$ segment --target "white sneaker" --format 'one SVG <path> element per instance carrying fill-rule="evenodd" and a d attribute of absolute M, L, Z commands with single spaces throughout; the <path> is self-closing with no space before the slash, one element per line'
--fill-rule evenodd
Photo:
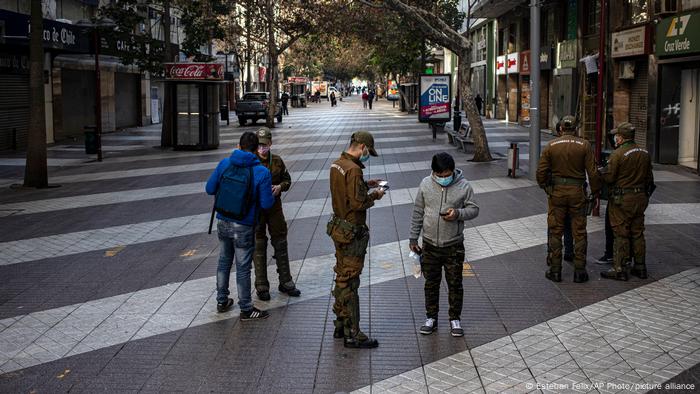
<path fill-rule="evenodd" d="M 451 335 L 454 337 L 461 337 L 464 335 L 464 331 L 461 327 L 461 323 L 460 320 L 452 320 L 450 321 L 451 329 Z"/>
<path fill-rule="evenodd" d="M 423 326 L 420 327 L 419 332 L 424 335 L 428 335 L 437 330 L 437 320 L 432 318 L 427 318 Z"/>

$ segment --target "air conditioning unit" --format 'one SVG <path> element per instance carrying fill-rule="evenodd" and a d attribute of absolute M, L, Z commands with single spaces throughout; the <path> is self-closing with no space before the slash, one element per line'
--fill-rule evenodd
<path fill-rule="evenodd" d="M 674 14 L 678 12 L 678 0 L 657 0 L 655 4 L 655 11 L 656 15 L 663 16 L 663 15 Z"/>

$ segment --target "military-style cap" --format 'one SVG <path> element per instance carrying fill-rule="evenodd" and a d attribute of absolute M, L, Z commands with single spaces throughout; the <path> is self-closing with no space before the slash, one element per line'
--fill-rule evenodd
<path fill-rule="evenodd" d="M 635 128 L 631 123 L 627 122 L 623 122 L 617 126 L 617 128 L 610 130 L 610 134 L 614 135 L 616 134 L 620 134 L 623 138 L 630 139 L 634 138 L 635 130 Z"/>
<path fill-rule="evenodd" d="M 561 127 L 562 131 L 574 131 L 576 128 L 576 120 L 574 116 L 571 115 L 567 115 L 562 118 L 561 123 Z"/>
<path fill-rule="evenodd" d="M 272 140 L 271 130 L 267 127 L 262 127 L 260 128 L 259 128 L 256 134 L 257 134 L 259 141 L 259 143 L 264 144 L 270 144 Z"/>
<path fill-rule="evenodd" d="M 355 142 L 367 145 L 370 155 L 375 156 L 379 156 L 374 148 L 374 139 L 371 133 L 364 131 L 358 131 L 353 133 L 351 137 L 351 142 Z"/>

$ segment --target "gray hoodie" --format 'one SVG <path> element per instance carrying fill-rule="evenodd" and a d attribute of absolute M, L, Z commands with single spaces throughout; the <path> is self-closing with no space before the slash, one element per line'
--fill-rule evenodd
<path fill-rule="evenodd" d="M 468 181 L 464 178 L 460 169 L 455 169 L 453 181 L 446 188 L 436 182 L 432 175 L 425 177 L 420 184 L 415 200 L 412 218 L 410 235 L 409 239 L 411 243 L 417 242 L 419 235 L 423 230 L 423 240 L 434 246 L 440 247 L 453 245 L 463 241 L 464 221 L 473 219 L 478 216 L 479 208 L 473 200 L 473 190 Z M 457 220 L 449 222 L 443 219 L 439 214 L 449 208 L 457 209 L 459 214 Z"/>

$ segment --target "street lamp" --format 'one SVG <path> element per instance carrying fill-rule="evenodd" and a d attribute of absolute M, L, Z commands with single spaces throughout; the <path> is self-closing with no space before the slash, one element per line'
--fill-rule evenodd
<path fill-rule="evenodd" d="M 90 20 L 81 20 L 76 23 L 77 26 L 87 29 L 93 29 L 93 35 L 95 50 L 95 124 L 97 151 L 97 161 L 102 161 L 102 146 L 101 142 L 102 126 L 101 90 L 101 83 L 99 59 L 100 45 L 99 28 L 113 28 L 116 26 L 115 22 L 108 18 L 96 18 L 94 21 Z"/>

